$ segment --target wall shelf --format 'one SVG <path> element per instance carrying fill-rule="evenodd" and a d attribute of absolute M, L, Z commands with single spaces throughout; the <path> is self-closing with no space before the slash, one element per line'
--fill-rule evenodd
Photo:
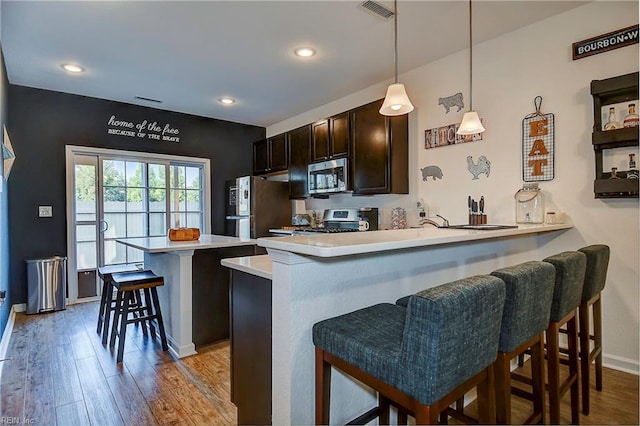
<path fill-rule="evenodd" d="M 617 171 L 618 179 L 611 179 L 611 171 L 603 171 L 603 154 L 605 150 L 638 146 L 638 138 L 639 127 L 622 128 L 618 129 L 603 131 L 602 118 L 602 108 L 614 104 L 638 100 L 638 81 L 639 73 L 637 72 L 602 80 L 595 80 L 591 82 L 591 93 L 593 97 L 594 111 L 594 122 L 592 140 L 595 156 L 596 178 L 594 182 L 594 198 L 639 198 L 639 179 L 626 179 L 626 171 Z"/>

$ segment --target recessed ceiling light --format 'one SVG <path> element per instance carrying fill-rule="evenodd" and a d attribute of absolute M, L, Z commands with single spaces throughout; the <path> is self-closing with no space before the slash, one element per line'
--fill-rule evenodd
<path fill-rule="evenodd" d="M 86 70 L 82 67 L 78 65 L 74 64 L 64 64 L 63 63 L 62 68 L 69 72 L 74 73 L 80 73 L 85 71 Z"/>
<path fill-rule="evenodd" d="M 310 57 L 315 55 L 316 54 L 316 50 L 312 48 L 308 47 L 302 47 L 294 50 L 294 54 L 297 56 L 307 58 L 305 57 Z"/>
<path fill-rule="evenodd" d="M 222 97 L 224 98 L 219 98 L 219 102 L 225 105 L 230 105 L 236 102 L 236 100 L 232 98 L 228 97 Z"/>

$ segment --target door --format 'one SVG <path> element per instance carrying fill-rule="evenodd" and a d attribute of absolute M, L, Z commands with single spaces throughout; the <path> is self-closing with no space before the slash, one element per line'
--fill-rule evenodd
<path fill-rule="evenodd" d="M 201 233 L 208 232 L 209 180 L 208 160 L 186 161 L 184 157 L 163 156 L 117 151 L 75 148 L 79 150 L 99 151 L 95 154 L 69 152 L 67 147 L 67 173 L 68 193 L 73 194 L 72 201 L 67 207 L 68 233 L 68 286 L 69 302 L 95 299 L 100 296 L 101 284 L 97 271 L 99 266 L 125 264 L 143 265 L 143 251 L 119 244 L 116 240 L 122 238 L 149 237 L 165 237 L 170 227 L 191 227 L 200 229 Z"/>

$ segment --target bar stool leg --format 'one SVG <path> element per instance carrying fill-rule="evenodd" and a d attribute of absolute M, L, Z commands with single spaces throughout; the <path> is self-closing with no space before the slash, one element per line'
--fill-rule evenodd
<path fill-rule="evenodd" d="M 559 370 L 559 348 L 558 344 L 559 332 L 559 324 L 551 322 L 546 332 L 548 369 L 549 399 L 550 424 L 560 424 L 560 391 L 559 387 L 560 383 Z"/>
<path fill-rule="evenodd" d="M 324 351 L 316 345 L 315 352 L 315 425 L 325 425 L 329 424 L 330 403 L 331 373 L 331 367 L 324 359 Z"/>
<path fill-rule="evenodd" d="M 163 350 L 165 351 L 168 350 L 168 346 L 166 336 L 164 325 L 162 317 L 161 310 L 158 298 L 156 286 L 150 289 L 151 293 L 154 307 L 153 307 L 158 325 Z"/>
<path fill-rule="evenodd" d="M 497 358 L 494 363 L 495 381 L 496 407 L 496 424 L 511 424 L 511 388 L 510 363 L 505 353 L 501 352 L 498 352 Z"/>
<path fill-rule="evenodd" d="M 103 288 L 103 297 L 105 301 L 104 314 L 103 326 L 102 335 L 102 344 L 106 346 L 109 335 L 109 329 L 111 318 L 111 312 L 113 309 L 112 305 L 113 303 L 113 288 L 109 282 L 107 286 L 106 282 Z"/>
<path fill-rule="evenodd" d="M 147 316 L 151 316 L 154 315 L 154 311 L 152 303 L 152 299 L 150 295 L 150 291 L 149 288 L 145 288 L 144 291 L 146 307 Z M 156 338 L 156 331 L 154 323 L 151 319 L 148 322 L 150 330 L 151 337 L 154 339 Z"/>
<path fill-rule="evenodd" d="M 544 334 L 540 333 L 539 340 L 531 349 L 532 384 L 533 403 L 534 413 L 540 413 L 540 419 L 539 424 L 545 424 L 546 409 L 545 404 L 545 388 L 544 365 Z"/>
<path fill-rule="evenodd" d="M 570 376 L 572 381 L 570 390 L 571 418 L 572 424 L 579 424 L 579 386 L 578 373 L 579 365 L 577 321 L 576 314 L 567 322 L 569 358 L 569 368 Z"/>
<path fill-rule="evenodd" d="M 131 300 L 136 297 L 130 291 L 126 291 L 124 295 L 124 300 L 123 305 L 122 312 L 120 316 L 120 326 L 119 328 L 118 339 L 117 362 L 119 363 L 123 361 L 124 346 L 126 338 L 127 321 Z"/>
<path fill-rule="evenodd" d="M 99 308 L 99 312 L 96 332 L 99 334 L 103 331 L 103 324 L 106 312 L 108 312 L 111 306 L 106 304 L 106 299 L 105 301 L 107 289 L 111 285 L 108 285 L 107 280 L 103 280 L 101 299 Z"/>
<path fill-rule="evenodd" d="M 145 312 L 146 308 L 143 304 L 142 296 L 141 294 L 141 290 L 136 290 L 132 292 L 135 306 L 134 313 L 134 317 L 141 318 L 145 317 Z M 141 320 L 141 321 L 134 322 L 136 326 L 140 325 L 142 329 L 143 336 L 148 336 L 148 334 L 145 320 Z"/>
<path fill-rule="evenodd" d="M 123 292 L 117 291 L 116 301 L 114 309 L 114 315 L 113 322 L 111 328 L 111 333 L 109 345 L 110 347 L 114 347 L 115 343 L 118 326 L 122 313 L 122 307 L 123 299 L 122 301 Z"/>
<path fill-rule="evenodd" d="M 582 396 L 582 413 L 589 416 L 590 408 L 590 397 L 589 393 L 590 387 L 590 372 L 589 370 L 591 362 L 590 337 L 589 313 L 590 307 L 588 302 L 583 302 L 579 309 L 579 331 L 580 353 L 581 376 Z"/>
<path fill-rule="evenodd" d="M 596 388 L 598 391 L 602 391 L 602 361 L 603 357 L 602 352 L 602 316 L 601 297 L 599 297 L 593 305 L 594 340 L 596 349 L 598 353 L 595 360 L 596 380 Z"/>

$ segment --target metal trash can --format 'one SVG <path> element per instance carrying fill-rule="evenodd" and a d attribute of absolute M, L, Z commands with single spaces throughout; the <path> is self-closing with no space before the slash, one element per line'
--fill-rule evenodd
<path fill-rule="evenodd" d="M 51 311 L 64 310 L 66 307 L 66 279 L 67 275 L 66 268 L 67 257 L 54 256 L 49 258 L 35 259 L 26 260 L 27 266 L 28 293 L 27 314 L 34 314 Z"/>

